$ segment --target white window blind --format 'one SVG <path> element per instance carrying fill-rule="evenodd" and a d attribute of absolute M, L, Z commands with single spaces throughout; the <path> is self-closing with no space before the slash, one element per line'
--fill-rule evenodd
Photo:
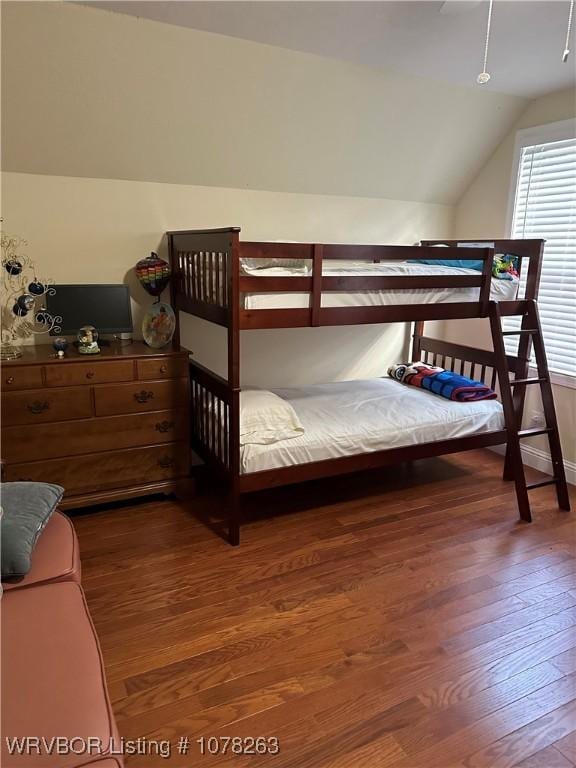
<path fill-rule="evenodd" d="M 520 157 L 512 227 L 512 238 L 541 238 L 546 239 L 538 303 L 550 371 L 576 377 L 576 138 L 523 146 Z M 516 354 L 518 337 L 506 337 L 507 352 Z M 520 318 L 507 318 L 506 327 L 511 330 L 520 327 Z M 519 293 L 523 295 L 527 266 L 526 260 L 523 265 L 523 277 Z"/>

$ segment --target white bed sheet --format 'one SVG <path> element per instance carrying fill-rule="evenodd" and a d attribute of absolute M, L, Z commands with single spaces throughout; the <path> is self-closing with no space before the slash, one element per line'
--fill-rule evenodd
<path fill-rule="evenodd" d="M 459 288 L 413 289 L 347 292 L 325 291 L 322 295 L 322 307 L 384 306 L 403 304 L 470 302 L 478 301 L 480 289 L 475 287 Z M 328 260 L 324 262 L 323 276 L 402 276 L 433 275 L 444 276 L 467 275 L 479 276 L 479 271 L 466 268 L 416 264 L 404 262 L 383 262 L 376 264 L 363 262 Z M 243 297 L 243 309 L 305 308 L 309 306 L 310 293 L 300 292 L 276 292 L 274 293 L 246 293 Z M 498 301 L 515 300 L 518 289 L 518 279 L 506 280 L 492 278 L 490 298 Z M 287 277 L 300 277 L 310 273 L 300 268 L 288 268 L 276 266 L 262 269 L 243 268 L 243 272 L 251 276 L 268 277 L 276 276 Z"/>
<path fill-rule="evenodd" d="M 275 389 L 275 393 L 289 401 L 294 408 L 305 430 L 302 436 L 269 445 L 249 445 L 241 447 L 241 473 L 248 473 L 393 448 L 438 440 L 461 437 L 477 433 L 503 429 L 504 422 L 501 404 L 495 400 L 466 403 L 457 403 L 419 389 L 401 384 L 389 378 L 341 382 L 286 389 Z"/>

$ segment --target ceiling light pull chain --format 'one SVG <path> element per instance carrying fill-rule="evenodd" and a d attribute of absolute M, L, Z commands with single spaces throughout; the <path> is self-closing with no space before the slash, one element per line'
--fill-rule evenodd
<path fill-rule="evenodd" d="M 484 51 L 483 70 L 477 77 L 477 84 L 484 84 L 488 82 L 491 76 L 487 71 L 487 65 L 489 44 L 491 31 L 491 27 L 493 4 L 493 0 L 489 0 L 489 4 L 487 24 L 485 46 Z M 571 0 L 573 5 L 574 0 Z"/>
<path fill-rule="evenodd" d="M 570 5 L 568 19 L 567 31 L 565 47 L 562 58 L 562 60 L 565 64 L 567 62 L 570 54 L 570 38 L 572 29 L 573 17 L 574 8 L 575 0 L 570 0 Z"/>

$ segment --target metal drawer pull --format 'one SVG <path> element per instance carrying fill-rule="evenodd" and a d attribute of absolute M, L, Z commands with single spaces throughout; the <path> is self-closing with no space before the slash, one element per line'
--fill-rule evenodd
<path fill-rule="evenodd" d="M 170 467 L 174 466 L 175 460 L 171 457 L 166 456 L 168 457 L 163 457 L 159 458 L 157 462 L 160 467 L 164 469 L 170 468 Z"/>
<path fill-rule="evenodd" d="M 15 380 L 14 377 L 10 376 L 6 379 L 6 384 L 10 385 L 14 383 Z"/>
<path fill-rule="evenodd" d="M 145 403 L 150 400 L 154 398 L 154 393 L 151 391 L 145 391 L 143 390 L 134 394 L 134 399 L 139 403 Z"/>
<path fill-rule="evenodd" d="M 50 406 L 48 401 L 35 401 L 27 405 L 28 410 L 33 414 L 37 415 L 42 413 L 45 411 L 49 410 Z"/>
<path fill-rule="evenodd" d="M 94 371 L 88 371 L 86 374 L 86 378 L 88 379 L 92 379 L 95 375 Z"/>
<path fill-rule="evenodd" d="M 165 420 L 166 421 L 159 422 L 155 424 L 155 430 L 161 433 L 165 433 L 174 428 L 174 422 Z"/>
<path fill-rule="evenodd" d="M 163 364 L 160 368 L 160 372 L 161 374 L 165 374 L 168 370 L 168 366 Z"/>

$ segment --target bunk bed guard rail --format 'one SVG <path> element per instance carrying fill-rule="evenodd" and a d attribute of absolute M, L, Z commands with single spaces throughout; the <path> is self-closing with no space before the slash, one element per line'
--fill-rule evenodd
<path fill-rule="evenodd" d="M 530 257 L 525 298 L 537 299 L 541 262 L 542 240 L 513 241 L 505 240 L 486 241 L 489 247 L 458 247 L 458 243 L 473 242 L 460 240 L 425 241 L 421 246 L 352 245 L 240 241 L 239 227 L 214 230 L 195 230 L 167 233 L 173 273 L 172 297 L 175 308 L 226 327 L 236 325 L 241 330 L 261 328 L 302 327 L 474 317 L 485 317 L 488 313 L 494 252 L 507 252 L 518 256 L 521 270 L 523 258 Z M 323 261 L 345 259 L 370 263 L 386 261 L 403 261 L 423 258 L 433 260 L 455 259 L 482 262 L 482 270 L 476 274 L 432 275 L 365 275 L 335 276 L 323 275 Z M 479 288 L 478 300 L 471 301 L 384 306 L 322 307 L 322 293 L 326 291 L 366 291 L 432 289 Z M 288 259 L 293 262 L 307 261 L 311 267 L 309 274 L 298 276 L 256 276 L 241 273 L 241 259 Z M 307 308 L 244 309 L 241 303 L 242 294 L 280 293 L 308 293 Z M 502 314 L 513 314 L 518 309 L 517 302 L 502 302 Z"/>
<path fill-rule="evenodd" d="M 271 486 L 271 479 L 268 473 L 255 473 L 251 475 L 241 475 L 238 439 L 234 434 L 235 422 L 239 419 L 234 404 L 234 391 L 225 380 L 194 361 L 190 365 L 192 401 L 192 447 L 223 481 L 237 482 L 242 491 L 250 491 Z M 494 388 L 497 382 L 497 363 L 495 353 L 416 334 L 414 336 L 412 359 L 419 359 L 431 365 L 438 365 L 472 377 Z M 485 436 L 485 444 L 496 444 L 503 441 L 503 433 Z M 509 371 L 514 374 L 518 365 L 518 357 L 508 355 L 507 360 Z M 347 470 L 342 465 L 338 471 L 357 471 L 352 456 Z M 305 471 L 306 464 L 290 467 L 289 471 Z M 464 449 L 457 446 L 447 446 L 446 453 Z M 358 457 L 359 462 L 368 460 Z M 469 439 L 473 448 L 474 439 Z"/>

